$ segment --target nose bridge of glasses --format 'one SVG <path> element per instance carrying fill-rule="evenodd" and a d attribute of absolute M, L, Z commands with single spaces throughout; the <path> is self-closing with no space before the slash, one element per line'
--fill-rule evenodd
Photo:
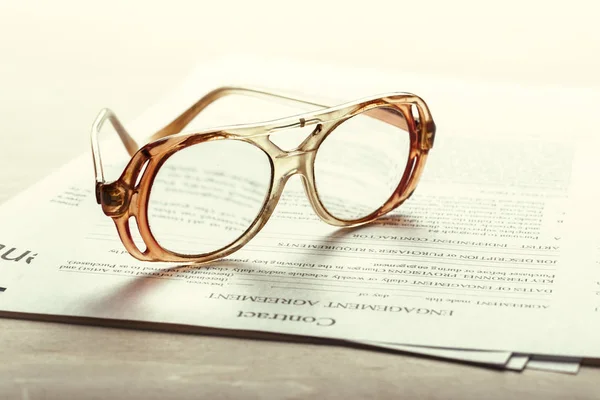
<path fill-rule="evenodd" d="M 278 171 L 278 174 L 283 177 L 288 177 L 297 174 L 305 175 L 310 164 L 314 160 L 314 156 L 316 149 L 304 149 L 298 148 L 290 151 L 284 151 L 275 158 L 275 167 Z"/>
<path fill-rule="evenodd" d="M 316 120 L 306 121 L 302 118 L 299 122 L 284 126 L 271 130 L 268 140 L 273 147 L 277 148 L 276 154 L 273 158 L 276 174 L 285 179 L 296 174 L 306 175 L 309 167 L 314 160 L 316 150 L 318 146 L 319 136 L 323 129 L 323 125 Z M 293 141 L 287 141 L 287 145 L 296 142 L 290 150 L 283 149 L 281 145 L 285 143 L 276 138 L 277 133 L 280 133 Z M 301 143 L 297 142 L 301 139 Z"/>

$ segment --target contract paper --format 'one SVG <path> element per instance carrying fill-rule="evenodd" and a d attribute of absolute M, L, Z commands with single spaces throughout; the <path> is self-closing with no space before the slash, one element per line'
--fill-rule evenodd
<path fill-rule="evenodd" d="M 1 208 L 0 237 L 5 248 L 15 248 L 2 262 L 2 277 L 6 282 L 1 307 L 5 312 L 154 322 L 229 329 L 272 332 L 359 341 L 382 342 L 464 349 L 590 357 L 600 354 L 599 344 L 577 340 L 582 315 L 565 312 L 571 308 L 570 295 L 586 285 L 568 265 L 578 262 L 576 251 L 565 253 L 563 243 L 568 239 L 576 243 L 573 232 L 564 233 L 570 217 L 568 210 L 574 143 L 554 134 L 558 124 L 507 123 L 505 115 L 497 115 L 494 124 L 473 127 L 460 111 L 449 113 L 459 104 L 490 98 L 489 88 L 482 92 L 423 85 L 423 98 L 431 98 L 432 113 L 441 108 L 437 140 L 418 191 L 394 213 L 373 224 L 356 229 L 338 230 L 317 220 L 305 199 L 297 180 L 291 180 L 275 212 L 264 230 L 240 251 L 207 267 L 137 262 L 123 250 L 112 224 L 95 203 L 90 155 L 83 156 Z M 252 61 L 245 61 L 245 76 L 230 65 L 198 70 L 182 87 L 133 125 L 136 135 L 149 135 L 215 85 L 230 83 L 231 76 L 250 85 L 279 86 L 286 90 L 307 91 L 351 100 L 353 96 L 370 94 L 384 86 L 399 87 L 400 78 L 379 76 L 375 83 L 359 76 L 358 72 L 318 71 L 271 63 L 252 66 Z M 193 123 L 196 129 L 229 124 L 260 115 L 265 105 L 231 100 L 228 107 Z M 117 175 L 127 160 L 114 159 L 106 169 Z M 181 226 L 181 242 L 199 227 Z M 499 89 L 492 95 L 512 99 L 523 92 L 507 93 Z M 563 114 L 576 113 L 565 104 L 558 104 Z M 541 116 L 558 106 L 547 101 Z M 215 189 L 232 182 L 212 180 Z M 361 83 L 348 88 L 349 76 Z M 296 87 L 284 78 L 293 75 Z M 477 116 L 477 101 L 470 109 Z M 367 163 L 374 155 L 364 154 Z M 529 91 L 522 96 L 537 97 Z"/>
<path fill-rule="evenodd" d="M 537 356 L 530 359 L 527 363 L 526 368 L 528 369 L 544 371 L 548 372 L 552 372 L 572 374 L 577 374 L 580 368 L 581 359 L 577 358 L 569 358 L 559 359 L 540 357 L 542 356 Z"/>
<path fill-rule="evenodd" d="M 517 354 L 513 354 L 506 365 L 505 368 L 512 371 L 520 372 L 524 370 L 530 358 L 528 355 Z"/>

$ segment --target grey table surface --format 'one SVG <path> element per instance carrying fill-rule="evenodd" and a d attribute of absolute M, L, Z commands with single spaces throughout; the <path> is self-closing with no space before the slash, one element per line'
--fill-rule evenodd
<path fill-rule="evenodd" d="M 342 346 L 171 333 L 7 319 L 0 319 L 3 361 L 0 367 L 0 399 L 138 399 L 235 398 L 261 399 L 344 398 L 423 398 L 432 399 L 533 398 L 548 399 L 571 398 L 598 398 L 599 369 L 584 366 L 577 376 L 533 371 L 515 373 L 405 355 Z"/>

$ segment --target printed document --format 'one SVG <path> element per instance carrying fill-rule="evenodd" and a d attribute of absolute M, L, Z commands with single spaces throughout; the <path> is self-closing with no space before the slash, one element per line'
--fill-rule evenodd
<path fill-rule="evenodd" d="M 270 221 L 250 243 L 227 258 L 204 267 L 136 261 L 124 250 L 112 222 L 95 202 L 91 156 L 87 153 L 0 208 L 3 224 L 0 228 L 2 291 L 0 309 L 9 313 L 151 322 L 246 331 L 260 331 L 368 342 L 584 357 L 600 356 L 600 344 L 575 339 L 583 327 L 581 320 L 591 311 L 572 311 L 571 296 L 590 282 L 577 281 L 580 269 L 569 267 L 577 263 L 588 265 L 587 251 L 578 259 L 577 232 L 567 230 L 575 217 L 569 210 L 576 142 L 558 134 L 563 125 L 539 119 L 534 124 L 517 111 L 512 122 L 503 110 L 485 125 L 478 100 L 520 94 L 543 101 L 546 96 L 528 92 L 506 93 L 504 89 L 472 89 L 422 85 L 422 96 L 427 100 L 438 125 L 438 137 L 416 193 L 389 216 L 357 229 L 336 229 L 316 218 L 297 179 L 291 179 Z M 354 71 L 309 70 L 307 66 L 252 63 L 249 59 L 242 74 L 234 66 L 199 70 L 180 88 L 130 126 L 138 138 L 150 135 L 207 91 L 234 78 L 243 83 L 348 100 L 401 87 L 400 78 L 380 76 L 370 81 Z M 192 123 L 190 130 L 259 120 L 265 108 L 282 117 L 282 110 L 256 99 L 226 99 Z M 575 115 L 582 105 L 545 101 L 542 111 L 529 111 L 530 118 L 559 110 L 566 116 Z M 109 144 L 107 175 L 117 177 L 127 161 Z M 198 226 L 183 224 L 172 238 L 184 247 Z M 367 152 L 357 155 L 367 164 L 382 158 Z M 213 179 L 210 184 L 215 191 L 230 181 Z M 233 221 L 223 219 L 216 228 L 226 230 Z M 475 115 L 471 119 L 457 104 L 464 104 Z M 360 83 L 349 86 L 351 76 Z M 177 180 L 176 168 L 169 178 Z M 183 213 L 185 204 L 174 212 Z M 284 79 L 293 74 L 293 83 Z"/>

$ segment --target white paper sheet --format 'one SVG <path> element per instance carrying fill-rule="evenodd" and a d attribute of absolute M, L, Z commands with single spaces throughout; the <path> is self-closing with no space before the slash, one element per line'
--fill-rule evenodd
<path fill-rule="evenodd" d="M 505 367 L 509 370 L 520 372 L 524 370 L 530 358 L 528 355 L 518 354 L 513 354 L 510 358 Z"/>
<path fill-rule="evenodd" d="M 527 362 L 526 368 L 529 369 L 550 372 L 573 374 L 577 374 L 580 368 L 581 358 L 564 358 L 560 359 L 549 357 L 535 356 Z"/>
<path fill-rule="evenodd" d="M 522 363 L 521 371 L 525 365 L 525 362 L 521 362 L 521 358 L 515 358 L 513 361 L 514 356 L 507 352 L 485 351 L 479 351 L 455 349 L 438 348 L 432 347 L 410 346 L 392 343 L 374 342 L 363 342 L 361 343 L 370 346 L 419 355 L 476 364 L 481 364 L 498 368 L 505 368 L 513 370 L 517 370 Z"/>
<path fill-rule="evenodd" d="M 0 209 L 6 224 L 0 231 L 6 247 L 22 242 L 39 254 L 27 265 L 28 255 L 3 264 L 3 272 L 27 263 L 19 279 L 2 294 L 4 311 L 139 320 L 297 334 L 365 341 L 383 341 L 428 346 L 589 356 L 600 354 L 598 344 L 572 340 L 572 314 L 563 313 L 570 290 L 558 284 L 573 276 L 560 267 L 561 222 L 566 202 L 572 146 L 551 133 L 562 128 L 563 122 L 542 125 L 539 118 L 535 124 L 509 105 L 512 121 L 489 112 L 498 97 L 543 100 L 546 93 L 489 88 L 467 91 L 468 86 L 457 86 L 458 93 L 417 83 L 400 86 L 401 77 L 379 77 L 343 86 L 356 72 L 318 71 L 299 66 L 244 62 L 245 75 L 235 72 L 229 64 L 198 71 L 183 87 L 132 126 L 140 137 L 149 133 L 209 89 L 233 76 L 243 82 L 290 88 L 286 77 L 295 76 L 294 88 L 319 92 L 343 97 L 376 92 L 382 87 L 421 86 L 439 125 L 439 138 L 417 193 L 385 223 L 350 231 L 337 231 L 314 219 L 293 184 L 266 228 L 246 248 L 210 268 L 199 269 L 137 262 L 124 252 L 112 225 L 92 199 L 91 161 L 83 159 Z M 581 104 L 547 102 L 526 112 L 532 119 L 559 108 L 566 115 L 588 104 L 583 99 Z M 233 106 L 234 118 L 248 118 L 256 108 Z M 216 113 L 211 117 L 222 122 L 224 115 Z M 540 340 L 540 331 L 553 333 Z"/>

